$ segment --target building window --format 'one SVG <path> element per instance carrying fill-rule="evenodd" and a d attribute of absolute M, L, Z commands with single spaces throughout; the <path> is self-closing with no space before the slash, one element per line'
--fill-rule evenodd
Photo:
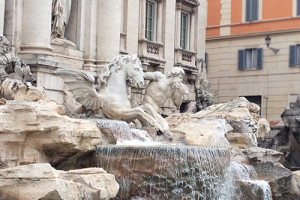
<path fill-rule="evenodd" d="M 249 102 L 257 104 L 260 108 L 260 116 L 261 118 L 262 106 L 262 96 L 260 95 L 256 95 L 258 96 L 244 96 Z"/>
<path fill-rule="evenodd" d="M 262 69 L 263 59 L 263 52 L 262 48 L 254 48 L 250 49 L 238 50 L 238 68 L 239 70 L 254 69 Z"/>
<path fill-rule="evenodd" d="M 182 13 L 181 14 L 181 19 L 180 36 L 180 46 L 183 50 L 187 50 L 189 48 L 187 47 L 188 41 L 188 14 Z"/>
<path fill-rule="evenodd" d="M 290 67 L 300 66 L 300 45 L 291 45 L 290 48 L 290 55 L 289 53 L 290 58 L 289 59 L 289 63 Z"/>
<path fill-rule="evenodd" d="M 297 0 L 296 6 L 297 4 L 297 11 L 296 9 L 297 16 L 300 16 L 300 0 Z"/>
<path fill-rule="evenodd" d="M 258 21 L 259 9 L 259 0 L 246 0 L 246 22 Z"/>
<path fill-rule="evenodd" d="M 145 38 L 150 41 L 153 41 L 154 39 L 154 20 L 155 14 L 154 16 L 155 7 L 155 3 L 154 3 L 150 1 L 146 1 L 146 17 Z"/>

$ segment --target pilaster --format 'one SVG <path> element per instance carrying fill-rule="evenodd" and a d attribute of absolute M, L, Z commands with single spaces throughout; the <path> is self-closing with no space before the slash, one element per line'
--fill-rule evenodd
<path fill-rule="evenodd" d="M 3 35 L 4 27 L 4 20 L 5 6 L 5 0 L 0 0 L 0 35 Z"/>
<path fill-rule="evenodd" d="M 222 5 L 221 12 L 221 19 L 220 24 L 222 27 L 220 29 L 220 35 L 223 36 L 230 35 L 231 31 L 230 27 L 231 21 L 231 0 L 221 0 L 221 7 Z"/>
<path fill-rule="evenodd" d="M 101 67 L 107 62 L 120 53 L 120 44 L 121 22 L 121 0 L 109 0 L 111 1 L 103 0 L 98 0 L 98 9 L 97 42 L 97 62 L 96 60 L 97 67 Z"/>

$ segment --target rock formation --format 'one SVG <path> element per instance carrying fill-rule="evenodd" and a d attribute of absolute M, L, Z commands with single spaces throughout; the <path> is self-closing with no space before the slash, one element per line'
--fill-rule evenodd
<path fill-rule="evenodd" d="M 119 190 L 119 186 L 115 179 L 114 175 L 108 173 L 104 170 L 100 168 L 89 168 L 78 170 L 64 171 L 56 170 L 47 163 L 41 163 L 37 164 L 33 164 L 5 169 L 0 170 L 0 199 L 11 199 L 34 200 L 48 200 L 52 199 L 59 200 L 57 199 L 66 200 L 75 200 L 90 199 L 107 200 L 116 196 Z"/>
<path fill-rule="evenodd" d="M 300 122 L 299 118 L 300 114 L 300 94 L 295 103 L 291 103 L 289 107 L 285 109 L 281 116 L 284 123 L 284 127 L 283 127 L 274 134 L 272 138 L 269 138 L 269 141 L 265 140 L 261 141 L 260 146 L 267 148 L 274 149 L 283 153 L 284 153 L 284 158 L 283 156 L 282 164 L 286 167 L 293 170 L 299 170 L 300 168 L 300 130 Z"/>
<path fill-rule="evenodd" d="M 92 120 L 73 119 L 62 115 L 64 112 L 64 108 L 52 101 L 39 101 L 37 102 L 21 101 L 14 100 L 16 101 L 7 101 L 5 105 L 0 106 L 0 122 L 1 126 L 0 133 L 0 162 L 3 167 L 12 167 L 24 164 L 44 162 L 49 162 L 53 165 L 56 166 L 70 159 L 82 156 L 88 152 L 93 151 L 95 146 L 106 142 L 101 139 L 101 133 L 95 124 Z"/>
<path fill-rule="evenodd" d="M 183 140 L 190 145 L 228 147 L 229 143 L 233 147 L 241 148 L 256 147 L 257 145 L 257 135 L 265 135 L 264 131 L 269 131 L 269 125 L 259 120 L 259 107 L 243 98 L 237 98 L 228 103 L 213 105 L 195 114 L 176 114 L 166 118 L 170 126 L 170 131 L 174 133 L 173 136 L 179 138 L 178 140 Z"/>
<path fill-rule="evenodd" d="M 252 147 L 247 149 L 237 149 L 233 150 L 232 161 L 236 162 L 245 167 L 249 167 L 253 168 L 254 172 L 259 180 L 263 180 L 268 182 L 271 188 L 272 195 L 272 199 L 277 200 L 289 200 L 298 199 L 300 195 L 300 191 L 299 182 L 290 170 L 286 168 L 279 162 L 281 158 L 282 153 L 272 150 L 261 148 L 256 147 Z M 256 199 L 253 193 L 251 193 L 251 185 L 248 180 L 239 179 L 237 182 L 238 183 L 237 187 L 241 187 L 245 196 L 241 196 L 241 199 Z"/>

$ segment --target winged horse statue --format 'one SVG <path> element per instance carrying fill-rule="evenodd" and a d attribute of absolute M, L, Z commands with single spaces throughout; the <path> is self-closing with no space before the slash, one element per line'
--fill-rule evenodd
<path fill-rule="evenodd" d="M 58 69 L 55 73 L 63 78 L 65 83 L 73 94 L 76 101 L 83 105 L 86 109 L 94 111 L 96 113 L 102 110 L 103 115 L 108 118 L 129 122 L 133 122 L 137 119 L 143 124 L 149 124 L 154 127 L 158 131 L 165 132 L 156 117 L 157 115 L 151 105 L 144 105 L 132 108 L 129 100 L 127 94 L 126 84 L 132 87 L 140 88 L 144 87 L 144 71 L 143 73 L 141 62 L 136 55 L 119 55 L 113 59 L 113 61 L 105 65 L 99 77 L 96 79 L 91 75 L 83 71 L 71 69 Z"/>

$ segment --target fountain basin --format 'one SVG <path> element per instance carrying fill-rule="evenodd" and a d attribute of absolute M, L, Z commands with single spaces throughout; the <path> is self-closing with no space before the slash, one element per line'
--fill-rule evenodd
<path fill-rule="evenodd" d="M 230 161 L 230 150 L 223 148 L 208 148 L 192 146 L 169 146 L 97 146 L 96 153 L 97 166 L 102 168 L 115 175 L 117 180 L 120 185 L 120 189 L 116 199 L 229 199 L 225 197 L 230 194 L 225 190 L 227 186 L 226 181 L 228 180 L 226 176 Z"/>

